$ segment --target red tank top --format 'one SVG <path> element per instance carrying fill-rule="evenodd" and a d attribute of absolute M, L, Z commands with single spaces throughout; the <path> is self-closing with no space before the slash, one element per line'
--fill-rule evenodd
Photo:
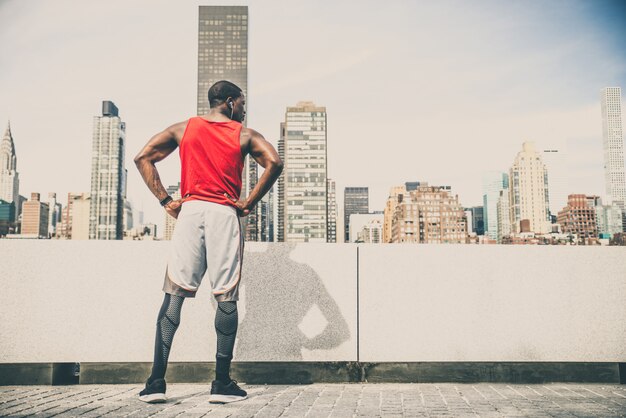
<path fill-rule="evenodd" d="M 241 124 L 235 121 L 221 122 L 208 121 L 200 117 L 191 117 L 188 122 L 186 129 L 180 143 L 181 173 L 181 194 L 184 201 L 193 200 L 202 200 L 214 202 L 221 204 L 235 206 L 233 202 L 223 195 L 227 193 L 235 199 L 239 199 L 242 185 L 242 174 L 244 158 L 241 153 L 240 140 Z"/>

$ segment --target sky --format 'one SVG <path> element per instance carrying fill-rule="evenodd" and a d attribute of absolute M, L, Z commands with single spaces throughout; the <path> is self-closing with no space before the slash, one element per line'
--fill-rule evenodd
<path fill-rule="evenodd" d="M 196 115 L 198 5 L 249 5 L 248 125 L 276 144 L 286 107 L 306 100 L 328 108 L 328 176 L 336 180 L 339 206 L 346 186 L 370 187 L 370 210 L 382 210 L 391 187 L 411 180 L 451 186 L 463 206 L 481 205 L 483 173 L 495 170 L 507 172 L 524 141 L 534 141 L 537 149 L 563 149 L 562 159 L 551 167 L 558 181 L 558 195 L 581 193 L 604 195 L 600 90 L 608 86 L 626 87 L 626 1 L 485 1 L 333 1 L 267 0 L 262 2 L 134 0 L 130 1 L 0 0 L 0 128 L 4 130 L 9 119 L 17 152 L 21 194 L 56 192 L 61 202 L 66 203 L 68 192 L 89 191 L 93 117 L 100 114 L 102 100 L 113 100 L 126 124 L 126 166 L 128 170 L 128 195 L 136 210 L 144 210 L 146 221 L 162 226 L 165 215 L 131 161 L 151 136 L 170 125 Z M 157 165 L 165 186 L 178 183 L 180 167 L 176 153 Z"/>

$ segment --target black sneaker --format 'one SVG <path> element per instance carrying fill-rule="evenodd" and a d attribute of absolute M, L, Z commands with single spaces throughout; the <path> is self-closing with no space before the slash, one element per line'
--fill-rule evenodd
<path fill-rule="evenodd" d="M 166 383 L 164 379 L 155 379 L 151 384 L 146 383 L 146 387 L 139 394 L 139 400 L 149 403 L 162 403 L 166 402 L 166 398 L 165 394 L 166 390 Z"/>
<path fill-rule="evenodd" d="M 212 381 L 211 394 L 209 400 L 210 403 L 227 403 L 239 401 L 247 399 L 247 392 L 243 390 L 238 386 L 236 381 L 232 380 L 227 384 L 217 380 Z"/>

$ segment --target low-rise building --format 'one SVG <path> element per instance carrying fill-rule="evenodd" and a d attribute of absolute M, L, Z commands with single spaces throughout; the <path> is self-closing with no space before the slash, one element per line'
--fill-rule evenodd
<path fill-rule="evenodd" d="M 42 238 L 48 238 L 49 205 L 47 203 L 41 202 L 39 193 L 31 193 L 31 199 L 23 204 L 23 210 L 21 235 Z"/>
<path fill-rule="evenodd" d="M 450 186 L 419 186 L 407 195 L 399 195 L 392 225 L 392 242 L 397 243 L 465 243 L 467 236 L 467 222 L 463 208 L 458 199 L 458 195 L 452 196 Z"/>
<path fill-rule="evenodd" d="M 16 215 L 16 210 L 14 202 L 8 202 L 4 200 L 0 199 L 0 237 L 4 237 L 8 234 L 14 234 L 16 231 L 16 221 L 15 223 Z"/>
<path fill-rule="evenodd" d="M 587 196 L 583 194 L 570 194 L 568 197 L 568 204 L 558 213 L 557 221 L 561 226 L 563 233 L 577 234 L 578 239 L 598 238 L 598 229 L 596 219 L 596 208 L 589 202 L 595 202 L 598 196 Z"/>
<path fill-rule="evenodd" d="M 356 242 L 369 243 L 382 243 L 382 237 L 383 225 L 381 219 L 372 219 L 365 225 L 364 225 L 359 234 Z"/>

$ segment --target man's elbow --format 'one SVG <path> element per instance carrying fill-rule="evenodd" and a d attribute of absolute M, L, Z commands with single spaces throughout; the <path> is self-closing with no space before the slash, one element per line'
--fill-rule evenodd
<path fill-rule="evenodd" d="M 279 174 L 283 171 L 284 165 L 283 161 L 279 157 L 279 159 L 272 162 L 272 165 L 278 174 Z"/>
<path fill-rule="evenodd" d="M 136 156 L 135 156 L 134 160 L 133 160 L 136 166 L 139 167 L 141 166 L 146 159 L 146 156 L 142 153 L 140 153 Z"/>

